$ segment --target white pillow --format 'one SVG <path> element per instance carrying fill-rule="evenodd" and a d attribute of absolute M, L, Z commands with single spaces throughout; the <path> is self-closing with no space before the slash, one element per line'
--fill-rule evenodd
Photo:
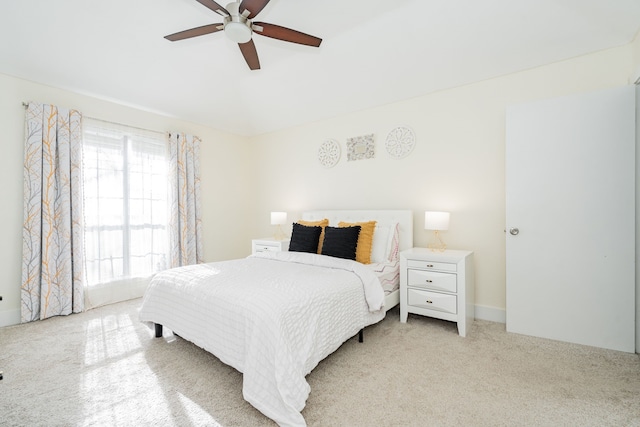
<path fill-rule="evenodd" d="M 387 251 L 388 253 L 388 261 L 397 261 L 399 258 L 399 225 L 397 222 L 390 233 L 389 246 Z"/>
<path fill-rule="evenodd" d="M 372 263 L 380 263 L 387 262 L 392 254 L 390 253 L 392 249 L 394 237 L 398 223 L 384 224 L 376 223 L 372 245 L 371 260 Z"/>

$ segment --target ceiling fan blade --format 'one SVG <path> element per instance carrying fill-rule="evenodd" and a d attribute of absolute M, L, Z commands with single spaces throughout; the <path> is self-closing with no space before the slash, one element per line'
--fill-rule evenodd
<path fill-rule="evenodd" d="M 260 69 L 260 65 L 258 56 L 256 48 L 253 40 L 249 40 L 249 42 L 245 43 L 239 43 L 238 45 L 248 65 L 251 70 L 255 70 Z"/>
<path fill-rule="evenodd" d="M 253 31 L 258 34 L 269 37 L 293 43 L 301 44 L 315 47 L 319 47 L 322 41 L 322 39 L 291 29 L 272 24 L 260 22 L 253 22 Z"/>
<path fill-rule="evenodd" d="M 230 16 L 229 12 L 223 7 L 214 1 L 212 0 L 195 0 L 197 1 L 206 7 L 217 13 L 223 17 Z"/>
<path fill-rule="evenodd" d="M 241 14 L 246 10 L 250 13 L 246 16 L 249 20 L 253 18 L 268 4 L 270 0 L 242 0 L 239 7 L 239 10 Z"/>
<path fill-rule="evenodd" d="M 223 29 L 223 24 L 210 24 L 204 26 L 198 27 L 168 35 L 164 37 L 168 40 L 172 41 L 176 41 L 199 36 L 214 33 L 219 31 Z"/>

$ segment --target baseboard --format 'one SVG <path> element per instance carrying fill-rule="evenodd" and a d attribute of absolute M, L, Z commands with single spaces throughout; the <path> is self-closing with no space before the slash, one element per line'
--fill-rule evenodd
<path fill-rule="evenodd" d="M 480 320 L 484 320 L 496 322 L 501 323 L 506 323 L 506 310 L 498 308 L 476 305 L 474 309 L 475 309 L 475 318 Z"/>
<path fill-rule="evenodd" d="M 18 324 L 21 322 L 21 316 L 20 309 L 10 310 L 0 311 L 0 327 L 10 326 Z"/>

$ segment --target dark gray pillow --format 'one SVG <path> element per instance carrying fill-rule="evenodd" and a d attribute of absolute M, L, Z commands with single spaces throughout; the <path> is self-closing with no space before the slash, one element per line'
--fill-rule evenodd
<path fill-rule="evenodd" d="M 361 228 L 360 226 L 338 227 L 331 227 L 327 226 L 325 229 L 324 239 L 321 254 L 341 258 L 355 260 L 356 258 L 356 251 L 358 238 Z"/>
<path fill-rule="evenodd" d="M 305 226 L 298 223 L 293 223 L 293 227 L 289 247 L 289 251 L 304 252 L 317 253 L 320 235 L 322 231 L 322 227 L 318 226 Z"/>

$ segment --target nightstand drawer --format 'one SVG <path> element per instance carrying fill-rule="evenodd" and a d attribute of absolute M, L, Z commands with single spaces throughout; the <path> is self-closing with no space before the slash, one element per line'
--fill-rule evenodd
<path fill-rule="evenodd" d="M 419 260 L 412 260 L 410 259 L 406 261 L 409 268 L 414 268 L 428 270 L 434 270 L 443 271 L 456 272 L 457 268 L 457 265 L 452 263 L 435 262 Z"/>
<path fill-rule="evenodd" d="M 435 292 L 424 291 L 415 289 L 408 289 L 407 302 L 409 306 L 412 306 L 429 309 L 452 314 L 457 314 L 457 297 L 454 295 L 442 294 Z"/>
<path fill-rule="evenodd" d="M 279 245 L 266 245 L 256 244 L 255 247 L 255 251 L 258 252 L 262 252 L 271 251 L 276 252 L 281 251 L 281 246 Z"/>
<path fill-rule="evenodd" d="M 290 240 L 288 238 L 286 239 L 263 238 L 261 239 L 252 239 L 252 253 L 254 254 L 260 252 L 269 252 L 288 251 L 289 244 Z"/>
<path fill-rule="evenodd" d="M 456 282 L 457 278 L 455 274 L 447 273 L 441 273 L 422 270 L 408 269 L 407 286 L 412 287 L 418 287 L 428 289 L 455 293 L 457 290 Z"/>

